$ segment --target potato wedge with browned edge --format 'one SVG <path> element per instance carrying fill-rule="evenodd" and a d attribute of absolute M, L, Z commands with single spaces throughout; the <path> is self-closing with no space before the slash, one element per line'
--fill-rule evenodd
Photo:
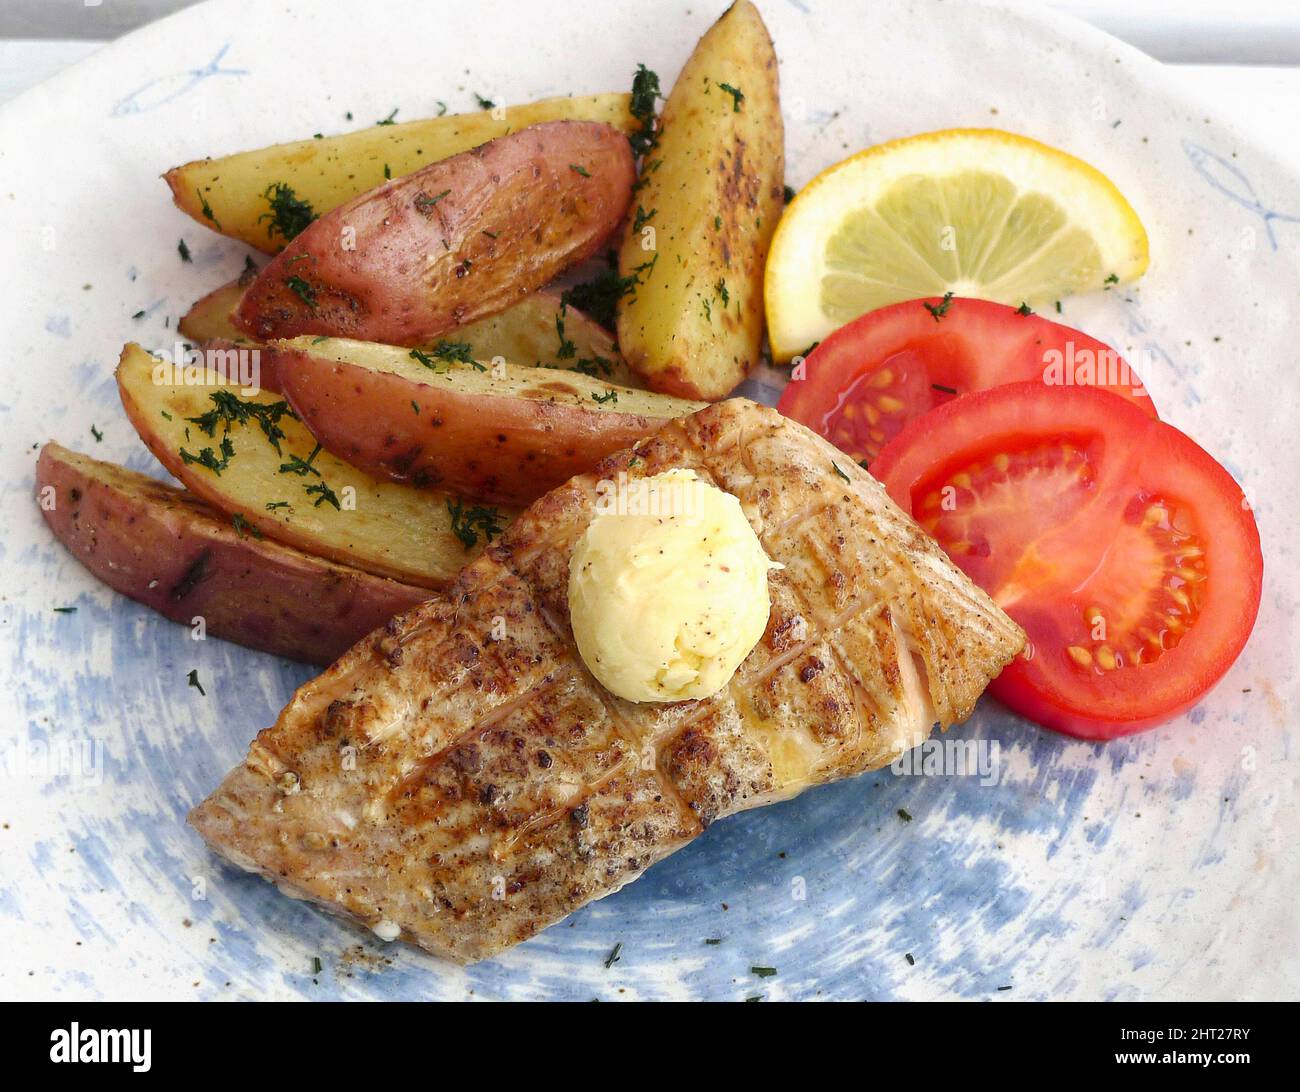
<path fill-rule="evenodd" d="M 731 392 L 759 362 L 763 328 L 763 272 L 770 239 L 783 208 L 784 150 L 776 58 L 766 27 L 752 2 L 738 0 L 701 38 L 668 97 L 657 130 L 657 144 L 644 156 L 635 217 L 631 220 L 620 250 L 619 275 L 636 279 L 635 287 L 619 300 L 617 319 L 618 343 L 626 361 L 653 389 L 685 397 L 718 400 Z"/>
<path fill-rule="evenodd" d="M 351 337 L 394 345 L 423 345 L 466 323 L 505 310 L 548 282 L 565 267 L 592 255 L 620 223 L 630 199 L 634 168 L 629 141 L 617 128 L 594 122 L 560 121 L 530 127 L 442 161 L 362 195 L 314 222 L 293 240 L 249 285 L 233 319 L 235 327 L 260 341 L 310 334 Z"/>
<path fill-rule="evenodd" d="M 212 341 L 246 342 L 254 343 L 233 326 L 232 316 L 242 297 L 245 286 L 239 279 L 221 286 L 198 300 L 180 320 L 178 328 L 182 336 L 197 344 Z"/>
<path fill-rule="evenodd" d="M 132 343 L 124 348 L 116 374 L 123 405 L 134 427 L 158 460 L 196 496 L 269 538 L 378 575 L 429 588 L 443 587 L 510 519 L 510 513 L 466 508 L 454 497 L 374 478 L 323 450 L 284 400 L 265 392 L 243 396 L 236 387 L 179 383 L 166 364 Z"/>
<path fill-rule="evenodd" d="M 603 456 L 628 446 L 669 420 L 702 409 L 702 404 L 649 392 L 617 387 L 585 375 L 504 364 L 488 365 L 441 359 L 419 351 L 347 340 L 302 338 L 268 344 L 266 351 L 294 408 L 323 446 L 343 459 L 376 475 L 498 503 L 522 505 L 596 464 Z"/>
<path fill-rule="evenodd" d="M 643 387 L 640 379 L 633 374 L 619 354 L 612 337 L 601 325 L 584 314 L 563 304 L 559 295 L 548 290 L 532 294 L 502 312 L 450 330 L 444 336 L 444 340 L 469 346 L 466 355 L 485 363 L 499 357 L 512 365 L 536 365 L 581 372 L 620 386 Z"/>
<path fill-rule="evenodd" d="M 548 99 L 512 107 L 375 126 L 345 134 L 298 141 L 185 164 L 165 173 L 176 205 L 199 223 L 271 254 L 279 250 L 306 224 L 371 189 L 501 136 L 543 122 L 572 119 L 606 123 L 629 133 L 635 126 L 626 92 Z"/>
<path fill-rule="evenodd" d="M 228 519 L 190 494 L 137 473 L 48 443 L 41 451 L 36 470 L 36 488 L 44 518 L 57 538 L 86 568 L 108 586 L 173 620 L 194 627 L 201 620 L 207 634 L 266 652 L 313 664 L 328 664 L 386 620 L 428 598 L 429 590 L 393 581 L 312 556 L 236 528 Z"/>
<path fill-rule="evenodd" d="M 467 346 L 466 354 L 477 360 L 489 361 L 499 356 L 511 364 L 547 366 L 582 372 L 621 386 L 640 387 L 642 383 L 623 362 L 610 334 L 598 323 L 571 307 L 566 307 L 557 293 L 542 291 L 531 294 L 504 311 L 448 331 L 447 340 Z M 260 344 L 244 337 L 232 326 L 231 315 L 243 294 L 243 286 L 235 280 L 201 298 L 180 321 L 180 333 L 191 341 L 226 346 Z M 278 383 L 265 369 L 264 387 L 278 391 Z"/>

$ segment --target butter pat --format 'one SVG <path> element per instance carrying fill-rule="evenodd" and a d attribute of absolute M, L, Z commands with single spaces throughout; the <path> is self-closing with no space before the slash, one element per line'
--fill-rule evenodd
<path fill-rule="evenodd" d="M 569 605 L 572 627 L 579 652 L 595 678 L 612 693 L 635 702 L 666 702 L 708 697 L 724 688 L 765 630 L 770 609 L 766 572 L 773 567 L 736 498 L 698 479 L 694 471 L 678 469 L 640 480 L 622 481 L 617 489 L 604 492 L 591 523 L 576 546 L 570 564 Z"/>

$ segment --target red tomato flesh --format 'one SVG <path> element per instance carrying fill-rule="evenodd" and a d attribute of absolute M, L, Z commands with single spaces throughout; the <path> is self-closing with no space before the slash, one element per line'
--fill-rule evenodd
<path fill-rule="evenodd" d="M 893 499 L 931 533 L 955 562 L 1025 629 L 1031 645 L 992 685 L 991 690 L 1012 708 L 1050 728 L 1088 739 L 1107 739 L 1152 727 L 1191 707 L 1222 677 L 1242 650 L 1256 618 L 1261 594 L 1262 558 L 1256 523 L 1240 487 L 1216 461 L 1184 434 L 1110 393 L 1084 387 L 1055 387 L 1034 381 L 1001 386 L 957 399 L 912 422 L 887 446 L 871 468 Z"/>
<path fill-rule="evenodd" d="M 1115 350 L 1079 331 L 989 300 L 959 298 L 908 301 L 873 311 L 843 326 L 818 345 L 794 373 L 776 408 L 813 429 L 859 462 L 871 463 L 883 448 L 911 420 L 959 396 L 1001 384 L 1036 379 L 1055 385 L 1098 386 L 1117 394 L 1154 417 L 1157 413 L 1140 380 Z"/>

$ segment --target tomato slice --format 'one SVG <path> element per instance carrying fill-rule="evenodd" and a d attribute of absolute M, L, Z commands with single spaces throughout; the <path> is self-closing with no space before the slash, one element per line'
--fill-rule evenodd
<path fill-rule="evenodd" d="M 911 300 L 876 310 L 846 324 L 818 345 L 793 375 L 776 408 L 813 429 L 858 461 L 870 464 L 884 447 L 909 421 L 961 395 L 1007 383 L 1038 379 L 1053 385 L 1102 386 L 1156 417 L 1155 407 L 1141 382 L 1117 351 L 1079 331 L 1034 314 L 989 301 L 963 298 Z"/>
<path fill-rule="evenodd" d="M 1261 595 L 1262 559 L 1257 525 L 1239 486 L 1213 458 L 1182 433 L 1112 394 L 1084 387 L 1053 387 L 1034 381 L 1001 386 L 957 399 L 910 423 L 884 450 L 871 468 L 890 494 L 1027 633 L 1031 645 L 990 687 L 1007 705 L 1048 727 L 1088 739 L 1107 739 L 1155 726 L 1192 706 L 1219 680 L 1239 655 L 1255 622 Z"/>

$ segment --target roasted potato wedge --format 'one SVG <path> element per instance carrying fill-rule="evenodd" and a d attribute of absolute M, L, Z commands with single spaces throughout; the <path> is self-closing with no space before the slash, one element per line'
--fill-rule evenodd
<path fill-rule="evenodd" d="M 379 577 L 300 552 L 233 526 L 230 520 L 188 493 L 137 473 L 48 443 L 41 451 L 36 470 L 36 489 L 44 518 L 54 534 L 80 562 L 105 584 L 171 619 L 193 627 L 201 620 L 207 634 L 267 652 L 314 664 L 328 664 L 390 617 L 428 598 L 428 590 Z"/>
<path fill-rule="evenodd" d="M 253 343 L 234 327 L 232 320 L 233 313 L 243 295 L 245 284 L 237 279 L 221 286 L 198 300 L 180 320 L 178 329 L 182 336 L 196 343 L 215 341 L 244 342 Z"/>
<path fill-rule="evenodd" d="M 198 497 L 266 537 L 374 574 L 429 588 L 443 587 L 484 544 L 484 534 L 467 525 L 459 502 L 444 495 L 376 479 L 324 451 L 284 401 L 266 392 L 244 396 L 235 387 L 176 383 L 164 370 L 170 366 L 131 343 L 124 348 L 116 375 L 125 411 L 143 440 L 165 468 Z M 495 527 L 504 527 L 510 514 L 493 512 Z"/>
<path fill-rule="evenodd" d="M 376 475 L 498 503 L 525 505 L 577 473 L 589 470 L 600 458 L 651 433 L 667 419 L 697 411 L 703 405 L 649 392 L 617 387 L 585 375 L 526 367 L 445 361 L 414 350 L 339 339 L 301 338 L 268 345 L 267 352 L 297 413 L 326 449 Z"/>
<path fill-rule="evenodd" d="M 727 396 L 758 362 L 763 329 L 763 271 L 768 246 L 783 205 L 784 154 L 776 56 L 760 14 L 749 0 L 738 0 L 700 40 L 667 98 L 657 131 L 657 144 L 645 155 L 636 199 L 638 215 L 630 221 L 620 252 L 620 276 L 636 279 L 635 288 L 620 299 L 617 318 L 618 343 L 626 361 L 653 389 L 684 397 L 714 400 Z"/>
<path fill-rule="evenodd" d="M 623 93 L 549 99 L 498 110 L 379 125 L 342 135 L 292 142 L 227 156 L 194 161 L 165 173 L 176 205 L 199 223 L 269 253 L 277 252 L 307 223 L 392 178 L 398 178 L 512 132 L 544 122 L 571 119 L 606 123 L 629 133 L 637 124 L 628 112 L 629 96 Z"/>
<path fill-rule="evenodd" d="M 542 286 L 565 267 L 594 253 L 621 221 L 630 199 L 634 168 L 629 142 L 621 131 L 597 122 L 560 121 L 534 126 L 437 163 L 371 191 L 319 219 L 294 239 L 249 285 L 233 319 L 237 329 L 260 341 L 310 334 L 353 337 L 394 345 L 423 345 L 468 322 L 500 312 Z"/>
<path fill-rule="evenodd" d="M 598 323 L 563 303 L 557 293 L 536 292 L 500 313 L 448 331 L 448 339 L 469 346 L 468 355 L 485 362 L 500 357 L 513 364 L 536 364 L 582 372 L 621 386 L 636 387 L 643 385 L 620 358 L 611 335 Z M 220 346 L 259 345 L 239 333 L 231 323 L 231 314 L 244 293 L 240 282 L 231 282 L 200 299 L 180 321 L 181 335 L 195 342 Z M 280 389 L 268 371 L 263 385 L 272 390 Z"/>
<path fill-rule="evenodd" d="M 447 331 L 445 340 L 469 345 L 468 356 L 485 363 L 499 357 L 511 364 L 536 365 L 581 372 L 620 386 L 641 387 L 643 383 L 630 370 L 619 354 L 612 337 L 600 324 L 578 311 L 563 304 L 558 294 L 544 291 L 532 294 L 502 312 Z"/>

